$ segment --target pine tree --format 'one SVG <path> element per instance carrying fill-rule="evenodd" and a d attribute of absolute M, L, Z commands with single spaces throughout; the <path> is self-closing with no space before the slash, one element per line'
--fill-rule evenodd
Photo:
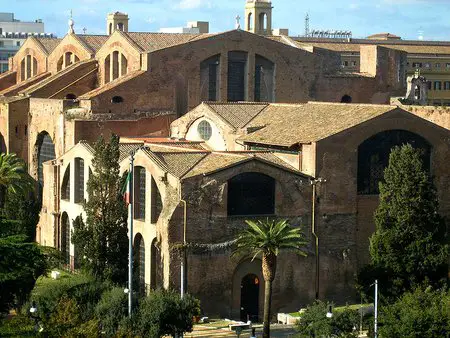
<path fill-rule="evenodd" d="M 119 169 L 119 138 L 113 134 L 109 143 L 104 142 L 103 136 L 99 138 L 94 147 L 95 153 L 92 165 L 93 170 L 87 183 L 88 200 L 84 206 L 86 217 L 85 223 L 80 216 L 74 224 L 74 231 L 72 237 L 72 242 L 76 247 L 82 266 L 95 277 L 110 280 L 115 283 L 122 283 L 126 280 L 128 259 L 127 210 L 121 194 L 121 190 L 123 181 L 120 176 Z"/>
<path fill-rule="evenodd" d="M 436 189 L 423 165 L 420 150 L 415 150 L 410 144 L 399 147 L 394 147 L 390 155 L 389 164 L 384 173 L 384 182 L 380 183 L 380 204 L 375 213 L 375 219 L 376 231 L 370 239 L 370 253 L 373 267 L 377 273 L 385 276 L 378 276 L 385 284 L 380 290 L 387 296 L 397 296 L 404 292 L 424 283 L 437 286 L 445 282 L 448 270 L 449 242 L 445 222 L 438 212 L 439 208 Z"/>

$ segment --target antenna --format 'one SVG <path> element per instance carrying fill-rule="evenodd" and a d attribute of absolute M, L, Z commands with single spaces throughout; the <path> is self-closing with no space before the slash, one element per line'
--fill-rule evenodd
<path fill-rule="evenodd" d="M 305 37 L 308 37 L 310 33 L 308 32 L 310 32 L 309 29 L 309 22 L 310 20 L 309 15 L 307 12 L 305 19 Z"/>

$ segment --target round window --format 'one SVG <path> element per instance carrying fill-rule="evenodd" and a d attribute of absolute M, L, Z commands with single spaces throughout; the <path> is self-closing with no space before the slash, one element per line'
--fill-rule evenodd
<path fill-rule="evenodd" d="M 208 122 L 204 120 L 200 122 L 198 126 L 198 133 L 201 138 L 206 141 L 210 139 L 212 135 L 212 128 L 209 122 Z"/>

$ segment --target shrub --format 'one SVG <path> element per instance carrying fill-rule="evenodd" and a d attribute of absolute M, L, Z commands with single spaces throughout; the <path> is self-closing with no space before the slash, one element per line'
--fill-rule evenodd
<path fill-rule="evenodd" d="M 139 311 L 136 317 L 134 329 L 134 333 L 143 337 L 160 337 L 166 335 L 179 335 L 185 332 L 191 332 L 193 327 L 193 316 L 200 315 L 200 302 L 192 296 L 187 294 L 181 299 L 179 294 L 173 291 L 159 290 L 151 293 L 147 298 L 143 299 L 139 307 Z"/>
<path fill-rule="evenodd" d="M 326 318 L 327 310 L 327 304 L 321 301 L 316 301 L 314 304 L 309 306 L 300 318 L 297 324 L 297 328 L 300 337 L 327 337 L 331 336 L 338 337 L 357 337 L 357 332 L 354 332 L 353 328 L 358 326 L 358 315 L 357 311 L 346 308 L 342 311 L 333 313 L 333 318 Z"/>
<path fill-rule="evenodd" d="M 425 337 L 429 338 L 448 337 L 450 330 L 450 291 L 433 291 L 429 289 L 424 290 L 419 288 L 412 292 L 405 293 L 396 303 L 381 308 L 380 315 L 380 325 L 379 332 L 380 336 L 387 338 L 394 337 Z"/>

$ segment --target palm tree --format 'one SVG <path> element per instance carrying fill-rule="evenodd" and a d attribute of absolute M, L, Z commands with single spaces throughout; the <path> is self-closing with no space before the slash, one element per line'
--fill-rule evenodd
<path fill-rule="evenodd" d="M 255 221 L 245 220 L 249 227 L 239 234 L 236 241 L 236 247 L 232 255 L 243 253 L 252 255 L 254 260 L 258 256 L 262 256 L 262 271 L 265 282 L 263 338 L 270 338 L 270 316 L 272 289 L 272 283 L 275 277 L 277 262 L 277 256 L 282 249 L 292 250 L 301 255 L 306 256 L 306 252 L 302 251 L 307 243 L 302 232 L 302 228 L 295 228 L 290 225 L 287 220 L 280 220 L 276 221 L 267 219 L 268 220 L 253 222 Z"/>
<path fill-rule="evenodd" d="M 8 154 L 2 153 L 0 155 L 0 208 L 3 209 L 7 192 L 23 194 L 26 194 L 34 189 L 34 181 L 28 173 L 24 161 L 12 153 Z"/>

